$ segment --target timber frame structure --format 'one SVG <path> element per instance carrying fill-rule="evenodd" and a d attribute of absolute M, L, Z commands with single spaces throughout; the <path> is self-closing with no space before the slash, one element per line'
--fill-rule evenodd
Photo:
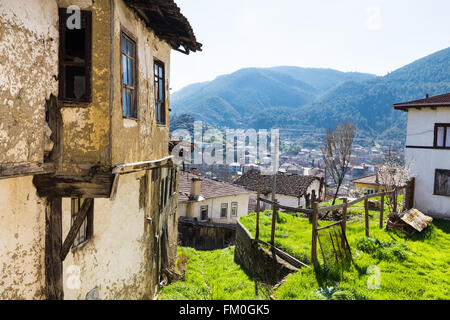
<path fill-rule="evenodd" d="M 145 279 L 152 278 L 146 289 L 150 299 L 156 292 L 162 276 L 171 263 L 168 250 L 176 252 L 176 243 L 170 238 L 176 225 L 172 221 L 176 216 L 178 169 L 169 153 L 169 116 L 164 127 L 156 123 L 153 83 L 153 67 L 147 68 L 147 64 L 155 60 L 162 61 L 165 68 L 163 81 L 167 82 L 165 95 L 169 97 L 170 49 L 187 54 L 201 50 L 202 44 L 198 43 L 189 23 L 173 0 L 109 0 L 89 1 L 73 0 L 82 7 L 83 19 L 89 19 L 86 38 L 91 50 L 87 64 L 89 81 L 88 98 L 70 101 L 58 95 L 58 89 L 65 87 L 66 78 L 56 76 L 64 68 L 71 68 L 72 64 L 62 65 L 61 47 L 49 53 L 54 64 L 59 61 L 60 66 L 55 68 L 50 80 L 55 82 L 51 94 L 47 95 L 49 88 L 41 88 L 46 94 L 45 103 L 35 113 L 40 115 L 34 128 L 30 126 L 23 130 L 25 140 L 34 141 L 33 132 L 42 133 L 45 124 L 45 135 L 38 142 L 36 150 L 28 150 L 28 159 L 0 156 L 0 193 L 17 179 L 30 177 L 37 196 L 36 207 L 43 202 L 45 218 L 44 262 L 45 288 L 36 288 L 37 292 L 45 292 L 44 297 L 51 300 L 65 299 L 64 262 L 68 259 L 81 259 L 82 253 L 74 254 L 74 241 L 95 202 L 102 201 L 95 210 L 103 210 L 102 215 L 108 216 L 107 208 L 114 208 L 118 220 L 127 201 L 125 196 L 132 194 L 138 204 L 130 204 L 130 210 L 136 217 L 140 211 L 145 213 L 142 219 L 137 220 L 144 227 L 142 237 L 137 242 L 130 233 L 129 243 L 144 243 L 135 252 L 144 253 L 142 270 L 136 271 L 140 283 Z M 142 55 L 135 63 L 138 118 L 130 120 L 123 116 L 121 83 L 122 79 L 121 33 L 123 27 L 136 38 L 136 56 Z M 59 42 L 58 35 L 66 31 L 60 20 L 64 3 L 60 0 L 50 0 L 48 21 L 43 20 L 44 29 L 56 26 L 50 41 Z M 68 224 L 63 215 L 68 203 L 65 199 L 84 199 L 83 205 Z M 115 297 L 114 283 L 103 288 L 109 297 Z M 5 146 L 5 153 L 12 154 L 14 140 Z M 72 294 L 80 298 L 89 290 L 84 287 L 82 293 Z M 90 250 L 97 253 L 99 243 L 95 243 Z M 165 106 L 165 115 L 169 114 L 170 106 L 168 101 Z M 32 5 L 41 6 L 41 0 L 32 0 Z M 3 13 L 0 9 L 0 23 L 5 22 Z M 127 190 L 120 192 L 122 179 Z M 11 201 L 11 210 L 19 211 Z M 36 259 L 40 261 L 40 253 L 37 249 Z M 100 236 L 96 233 L 94 240 L 99 241 Z M 15 136 L 12 130 L 5 135 Z M 0 138 L 3 133 L 0 123 Z M 11 117 L 12 110 L 5 118 Z M 67 86 L 76 86 L 69 82 Z M 113 238 L 115 234 L 106 235 Z"/>

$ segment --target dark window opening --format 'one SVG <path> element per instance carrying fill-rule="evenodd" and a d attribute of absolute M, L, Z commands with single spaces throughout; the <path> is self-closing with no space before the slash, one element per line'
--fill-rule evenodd
<path fill-rule="evenodd" d="M 166 95 L 165 90 L 165 72 L 164 63 L 158 61 L 154 61 L 154 80 L 155 94 L 156 116 L 156 120 L 158 124 L 162 125 L 166 125 L 166 114 L 165 108 L 166 110 L 165 95 Z"/>
<path fill-rule="evenodd" d="M 228 205 L 227 203 L 223 203 L 221 206 L 221 218 L 227 218 L 228 216 Z"/>
<path fill-rule="evenodd" d="M 74 248 L 79 246 L 89 240 L 93 235 L 93 204 L 88 210 L 86 217 L 77 234 L 72 247 Z M 84 202 L 84 199 L 78 198 L 73 198 L 71 204 L 71 226 L 72 226 Z"/>
<path fill-rule="evenodd" d="M 201 220 L 204 221 L 208 220 L 208 207 L 207 205 L 205 206 L 201 206 L 200 210 L 201 216 Z"/>
<path fill-rule="evenodd" d="M 91 73 L 92 63 L 91 59 L 92 45 L 92 13 L 89 11 L 81 11 L 81 23 L 80 28 L 69 29 L 67 25 L 67 19 L 71 16 L 67 14 L 67 9 L 60 9 L 59 13 L 60 29 L 59 81 L 59 99 L 62 100 L 82 102 L 91 102 Z"/>
<path fill-rule="evenodd" d="M 435 173 L 434 194 L 434 195 L 449 196 L 450 196 L 450 170 L 436 169 Z"/>
<path fill-rule="evenodd" d="M 137 119 L 137 91 L 136 62 L 136 42 L 130 37 L 123 32 L 122 31 L 121 42 L 121 69 L 122 97 L 123 117 Z"/>

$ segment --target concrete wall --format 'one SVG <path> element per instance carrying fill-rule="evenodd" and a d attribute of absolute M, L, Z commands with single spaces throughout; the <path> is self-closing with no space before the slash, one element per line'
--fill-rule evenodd
<path fill-rule="evenodd" d="M 406 148 L 405 155 L 406 161 L 409 165 L 411 169 L 410 175 L 416 178 L 415 184 L 414 203 L 414 207 L 427 214 L 436 217 L 443 217 L 450 218 L 450 197 L 444 196 L 433 195 L 434 189 L 435 169 L 450 169 L 450 150 L 434 150 L 428 149 Z M 433 146 L 434 138 L 434 127 L 435 123 L 450 123 L 450 110 L 447 108 L 438 108 L 435 110 L 424 108 L 422 110 L 410 109 L 408 113 L 407 138 L 406 146 Z"/>
<path fill-rule="evenodd" d="M 214 223 L 232 224 L 236 223 L 240 217 L 248 214 L 249 194 L 240 194 L 240 195 L 216 198 L 209 199 L 199 202 L 192 202 L 188 203 L 184 202 L 179 203 L 178 212 L 177 216 L 179 217 L 196 218 L 201 221 L 201 207 L 207 205 L 208 205 L 208 216 Z M 221 203 L 228 203 L 228 217 L 225 219 L 220 218 Z M 238 202 L 238 213 L 237 217 L 231 217 L 231 206 L 232 202 Z"/>
<path fill-rule="evenodd" d="M 0 278 L 0 299 L 45 299 L 45 279 L 44 258 L 45 236 L 45 201 L 37 197 L 32 181 L 32 177 L 25 177 L 0 180 Z"/>
<path fill-rule="evenodd" d="M 129 163 L 163 158 L 168 155 L 169 132 L 170 58 L 171 48 L 167 43 L 156 38 L 153 32 L 148 30 L 144 21 L 138 19 L 136 14 L 120 0 L 114 0 L 114 37 L 113 41 L 114 59 L 114 99 L 112 111 L 112 164 Z M 138 79 L 138 120 L 124 119 L 121 100 L 120 65 L 121 58 L 120 45 L 121 27 L 137 39 Z M 154 71 L 153 64 L 154 58 L 164 62 L 166 79 L 166 126 L 160 126 L 156 124 L 154 89 Z"/>
<path fill-rule="evenodd" d="M 276 284 L 289 274 L 299 270 L 279 257 L 277 256 L 273 257 L 271 252 L 260 247 L 245 227 L 241 223 L 237 223 L 236 234 L 235 260 L 248 274 L 272 285 Z"/>
<path fill-rule="evenodd" d="M 57 96 L 58 90 L 57 82 L 58 70 L 58 45 L 59 41 L 58 24 L 58 8 L 55 0 L 28 0 L 26 5 L 21 1 L 0 0 L 0 144 L 0 164 L 25 163 L 42 163 L 44 159 L 44 147 L 45 103 L 51 94 Z"/>
<path fill-rule="evenodd" d="M 194 248 L 198 250 L 213 250 L 226 248 L 235 244 L 236 233 L 235 229 L 229 226 L 219 225 L 188 222 L 186 221 L 178 221 L 178 227 L 179 235 L 178 242 L 180 246 Z"/>

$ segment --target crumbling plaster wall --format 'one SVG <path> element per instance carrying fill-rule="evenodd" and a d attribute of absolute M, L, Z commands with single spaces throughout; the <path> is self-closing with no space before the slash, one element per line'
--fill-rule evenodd
<path fill-rule="evenodd" d="M 129 163 L 159 159 L 168 155 L 169 132 L 169 85 L 170 57 L 171 47 L 165 42 L 158 39 L 153 32 L 147 28 L 144 21 L 138 18 L 137 14 L 124 4 L 123 0 L 115 0 L 114 5 L 114 102 L 112 112 L 112 160 L 113 164 Z M 138 79 L 138 120 L 124 119 L 121 97 L 121 70 L 120 63 L 121 59 L 120 40 L 122 27 L 129 32 L 137 41 Z M 166 115 L 167 123 L 165 127 L 156 125 L 154 89 L 154 80 L 153 62 L 155 58 L 165 63 L 166 90 Z"/>
<path fill-rule="evenodd" d="M 90 1 L 86 0 L 72 0 L 70 1 L 59 1 L 59 5 L 64 8 L 70 5 L 77 5 L 83 10 L 92 11 L 92 103 L 60 103 L 63 124 L 62 141 L 62 166 L 59 170 L 61 174 L 85 173 L 92 166 L 98 164 L 110 167 L 111 162 L 109 136 L 110 132 L 110 49 L 110 21 L 111 13 L 109 0 Z"/>
<path fill-rule="evenodd" d="M 58 90 L 57 84 L 58 68 L 58 44 L 59 40 L 58 27 L 58 8 L 55 0 L 28 0 L 26 5 L 21 1 L 0 0 L 0 164 L 13 163 L 42 163 L 44 159 L 44 149 L 45 102 L 52 94 L 57 96 Z"/>
<path fill-rule="evenodd" d="M 23 177 L 0 180 L 0 265 L 0 299 L 45 299 L 45 291 L 44 249 L 45 245 L 45 200 L 38 198 L 35 187 L 32 183 L 32 177 Z"/>
<path fill-rule="evenodd" d="M 94 199 L 94 234 L 92 238 L 78 248 L 71 250 L 64 262 L 64 291 L 65 299 L 85 299 L 88 292 L 94 288 L 98 288 L 100 299 L 136 299 L 149 298 L 152 290 L 150 277 L 153 267 L 146 258 L 146 254 L 149 249 L 149 224 L 145 217 L 145 209 L 139 207 L 140 180 L 146 173 L 143 172 L 120 176 L 118 191 L 114 202 L 107 199 Z M 65 238 L 70 229 L 71 221 L 71 199 L 63 198 L 63 237 Z"/>

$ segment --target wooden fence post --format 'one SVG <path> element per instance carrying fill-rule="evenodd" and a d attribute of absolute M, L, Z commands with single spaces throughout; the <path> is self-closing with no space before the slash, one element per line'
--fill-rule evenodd
<path fill-rule="evenodd" d="M 395 187 L 394 190 L 392 194 L 393 202 L 393 209 L 394 213 L 397 213 L 397 191 Z"/>
<path fill-rule="evenodd" d="M 369 211 L 368 200 L 367 196 L 364 200 L 365 218 L 365 233 L 366 237 L 369 237 Z"/>
<path fill-rule="evenodd" d="M 318 203 L 313 203 L 312 227 L 312 236 L 311 257 L 311 262 L 314 266 L 317 262 L 317 236 L 318 216 Z"/>
<path fill-rule="evenodd" d="M 380 229 L 384 228 L 383 227 L 383 223 L 384 224 L 383 222 L 384 208 L 385 199 L 385 195 L 382 195 L 381 197 L 380 214 Z"/>
<path fill-rule="evenodd" d="M 277 203 L 273 206 L 272 221 L 271 239 L 271 245 L 274 246 L 275 230 L 276 221 L 277 215 L 278 207 L 279 206 L 275 205 L 279 203 L 276 201 L 274 202 Z"/>
<path fill-rule="evenodd" d="M 343 209 L 342 220 L 342 230 L 343 234 L 342 241 L 342 247 L 345 247 L 345 243 L 346 231 L 347 213 L 347 207 L 349 206 L 345 205 Z M 346 204 L 347 204 L 348 201 L 347 198 L 343 198 L 343 202 Z"/>
<path fill-rule="evenodd" d="M 259 179 L 258 181 L 257 199 L 256 217 L 256 225 L 255 240 L 258 241 L 259 237 L 259 227 L 260 209 L 260 189 L 261 183 Z"/>

